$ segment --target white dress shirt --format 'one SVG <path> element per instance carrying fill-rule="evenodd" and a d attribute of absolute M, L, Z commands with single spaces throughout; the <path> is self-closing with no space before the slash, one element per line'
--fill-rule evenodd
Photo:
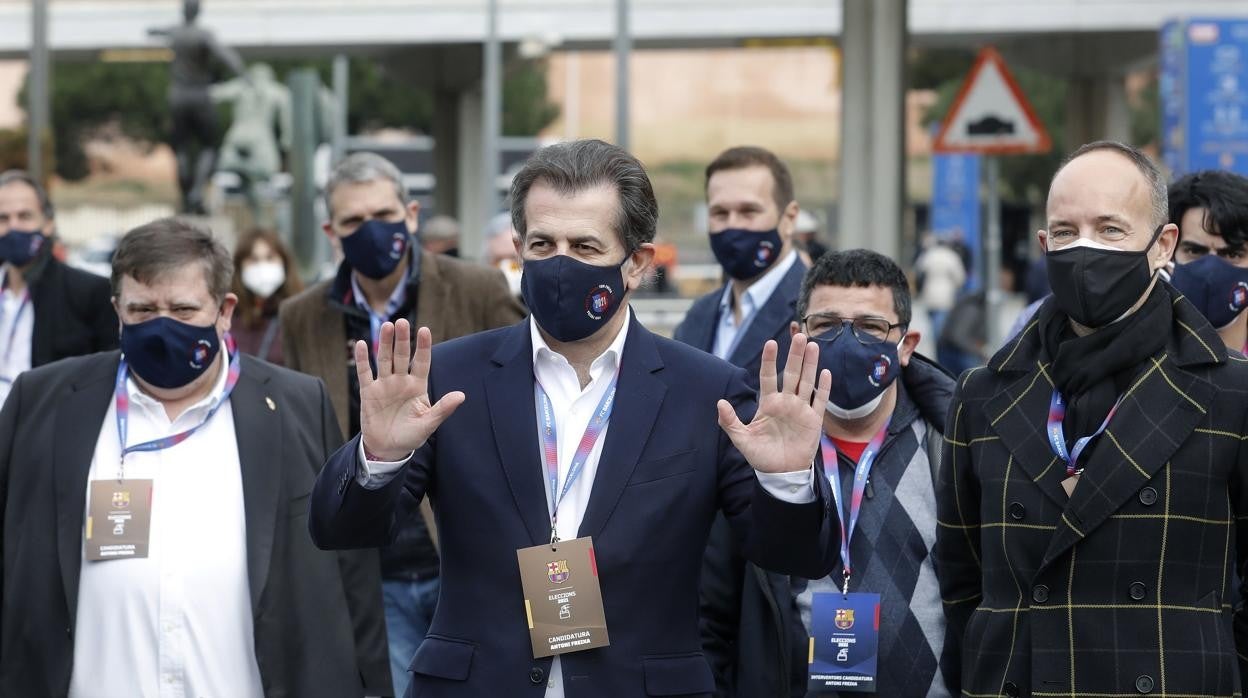
<path fill-rule="evenodd" d="M 592 416 L 607 391 L 620 363 L 630 322 L 631 308 L 626 308 L 621 329 L 606 350 L 590 364 L 590 383 L 583 388 L 574 368 L 565 357 L 551 350 L 534 323 L 530 320 L 534 374 L 550 399 L 558 440 L 558 491 L 562 491 L 573 457 Z M 557 520 L 557 535 L 562 540 L 571 540 L 577 537 L 590 497 L 602 450 L 610 427 L 609 423 L 602 430 L 577 479 L 560 502 Z M 761 483 L 775 497 L 794 503 L 814 501 L 813 468 L 794 473 L 774 474 L 756 473 Z M 362 439 L 358 457 L 363 464 L 357 481 L 368 488 L 379 488 L 393 478 L 405 461 L 391 463 L 364 460 Z M 560 658 L 556 654 L 548 678 L 545 698 L 564 698 Z M 536 463 L 541 468 L 548 513 L 551 508 L 550 484 L 545 468 L 540 417 L 533 425 L 538 433 Z"/>
<path fill-rule="evenodd" d="M 7 397 L 13 381 L 23 372 L 31 368 L 34 316 L 33 304 L 30 300 L 28 288 L 16 293 L 6 287 L 0 294 L 0 405 Z"/>
<path fill-rule="evenodd" d="M 733 283 L 727 284 L 720 299 L 718 321 L 712 354 L 727 361 L 735 349 L 738 337 L 743 336 L 748 329 L 758 309 L 766 303 L 797 260 L 797 253 L 793 250 L 785 259 L 781 260 L 751 284 L 741 296 L 741 322 L 737 323 L 733 311 Z"/>
<path fill-rule="evenodd" d="M 149 557 L 82 562 L 74 639 L 74 665 L 69 694 L 70 698 L 262 698 L 263 692 L 254 649 L 254 631 L 249 586 L 242 480 L 233 418 L 228 400 L 205 425 L 183 442 L 161 451 L 131 453 L 126 457 L 124 474 L 127 479 L 153 479 Z M 133 445 L 184 431 L 199 424 L 225 388 L 228 358 L 223 347 L 220 374 L 211 394 L 170 422 L 161 403 L 140 391 L 132 378 L 127 382 L 130 410 L 127 443 Z M 110 401 L 88 476 L 91 481 L 117 477 L 120 453 L 114 401 Z"/>

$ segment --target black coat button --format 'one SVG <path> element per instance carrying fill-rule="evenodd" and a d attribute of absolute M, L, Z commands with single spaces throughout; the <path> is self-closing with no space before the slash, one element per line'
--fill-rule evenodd
<path fill-rule="evenodd" d="M 1144 583 L 1136 581 L 1130 585 L 1129 590 L 1130 598 L 1136 601 L 1140 601 L 1144 599 L 1147 593 L 1147 587 Z"/>
<path fill-rule="evenodd" d="M 1049 588 L 1044 585 L 1038 585 L 1033 588 L 1032 598 L 1034 602 L 1038 604 L 1043 604 L 1047 602 L 1049 598 Z"/>
<path fill-rule="evenodd" d="M 1143 694 L 1147 694 L 1152 692 L 1155 686 L 1153 678 L 1147 675 L 1140 675 L 1135 681 L 1135 687 L 1138 693 Z"/>
<path fill-rule="evenodd" d="M 1003 686 L 1003 693 L 1009 698 L 1018 698 L 1020 695 L 1019 687 L 1015 683 L 1007 681 Z"/>
<path fill-rule="evenodd" d="M 1015 520 L 1023 520 L 1026 515 L 1026 508 L 1021 502 L 1012 502 L 1009 507 L 1009 516 Z"/>
<path fill-rule="evenodd" d="M 543 683 L 545 679 L 545 672 L 541 667 L 535 666 L 529 670 L 529 679 L 532 684 L 539 685 Z"/>
<path fill-rule="evenodd" d="M 1158 496 L 1157 490 L 1152 487 L 1145 487 L 1139 494 L 1139 501 L 1145 506 L 1151 506 L 1156 503 Z"/>

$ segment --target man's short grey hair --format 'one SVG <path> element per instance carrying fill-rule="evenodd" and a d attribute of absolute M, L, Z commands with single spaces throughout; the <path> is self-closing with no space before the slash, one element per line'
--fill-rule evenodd
<path fill-rule="evenodd" d="M 382 180 L 392 183 L 399 201 L 405 208 L 408 203 L 408 196 L 402 180 L 402 173 L 391 161 L 375 153 L 369 152 L 357 152 L 343 158 L 332 170 L 324 189 L 324 199 L 329 217 L 333 219 L 332 197 L 335 190 L 343 184 L 359 184 Z"/>
<path fill-rule="evenodd" d="M 460 235 L 460 225 L 458 221 L 451 216 L 443 215 L 437 215 L 428 220 L 421 228 L 422 236 L 425 240 L 444 240 L 457 239 Z"/>
<path fill-rule="evenodd" d="M 650 180 L 639 160 L 620 147 L 593 138 L 561 143 L 541 148 L 533 154 L 513 179 L 510 196 L 513 227 L 523 241 L 527 231 L 525 208 L 528 194 L 534 183 L 541 181 L 564 195 L 572 195 L 600 185 L 608 185 L 616 191 L 620 203 L 615 218 L 615 231 L 628 253 L 636 251 L 642 244 L 651 242 L 656 235 L 658 206 Z"/>
<path fill-rule="evenodd" d="M 1168 187 L 1164 173 L 1150 157 L 1138 149 L 1120 142 L 1107 140 L 1100 140 L 1083 145 L 1068 155 L 1062 162 L 1055 173 L 1053 179 L 1072 161 L 1086 154 L 1097 151 L 1109 151 L 1118 153 L 1132 162 L 1145 179 L 1149 188 L 1149 193 L 1152 223 L 1154 229 L 1167 223 L 1169 214 Z"/>
<path fill-rule="evenodd" d="M 55 216 L 54 208 L 44 188 L 30 175 L 26 171 L 15 169 L 0 172 L 0 188 L 16 183 L 26 184 L 34 190 L 43 216 L 48 220 L 53 220 Z"/>
<path fill-rule="evenodd" d="M 209 229 L 187 219 L 169 217 L 155 220 L 127 232 L 119 242 L 113 258 L 111 284 L 113 296 L 119 296 L 123 278 L 128 276 L 145 285 L 149 285 L 166 274 L 174 273 L 191 264 L 201 265 L 210 294 L 219 304 L 231 290 L 233 266 L 229 252 Z"/>

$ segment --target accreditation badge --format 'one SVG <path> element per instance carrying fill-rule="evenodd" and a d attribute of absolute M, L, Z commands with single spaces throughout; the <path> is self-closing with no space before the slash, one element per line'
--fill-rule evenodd
<path fill-rule="evenodd" d="M 534 658 L 538 658 L 608 646 L 609 641 L 592 540 L 589 536 L 521 549 L 517 551 L 526 614 Z"/>
<path fill-rule="evenodd" d="M 812 692 L 874 692 L 876 688 L 880 610 L 880 595 L 871 593 L 815 593 L 812 600 L 808 690 Z"/>
<path fill-rule="evenodd" d="M 150 535 L 153 483 L 152 479 L 135 479 L 117 480 L 113 478 L 89 482 L 88 509 L 85 525 L 85 557 L 89 561 L 147 557 Z"/>

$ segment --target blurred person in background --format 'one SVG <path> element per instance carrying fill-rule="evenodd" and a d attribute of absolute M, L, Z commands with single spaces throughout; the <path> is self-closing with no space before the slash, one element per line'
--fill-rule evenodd
<path fill-rule="evenodd" d="M 122 237 L 114 259 L 111 296 L 121 318 L 121 352 L 114 350 L 59 361 L 21 374 L 0 414 L 0 505 L 3 509 L 3 612 L 0 616 L 0 696 L 79 698 L 154 696 L 349 698 L 392 695 L 376 551 L 327 554 L 315 548 L 306 531 L 307 500 L 322 461 L 342 440 L 321 381 L 237 353 L 229 334 L 237 298 L 230 292 L 231 256 L 209 231 L 171 217 L 140 226 Z"/>
<path fill-rule="evenodd" d="M 238 241 L 234 255 L 233 293 L 239 298 L 238 317 L 232 332 L 240 351 L 279 365 L 285 365 L 277 318 L 279 305 L 286 299 L 302 291 L 303 284 L 290 252 L 274 232 L 257 228 L 246 234 Z"/>
<path fill-rule="evenodd" d="M 1241 353 L 1248 349 L 1248 315 L 1244 311 L 1248 306 L 1248 178 L 1227 171 L 1206 171 L 1186 175 L 1169 186 L 1169 222 L 1179 227 L 1179 241 L 1174 255 L 1175 267 L 1171 273 L 1171 282 L 1212 324 L 1227 347 Z"/>
<path fill-rule="evenodd" d="M 482 260 L 485 265 L 497 268 L 503 273 L 512 294 L 519 299 L 521 295 L 522 264 L 515 245 L 516 236 L 509 212 L 503 212 L 493 217 L 487 225 L 483 248 Z"/>
<path fill-rule="evenodd" d="M 804 264 L 809 267 L 824 254 L 830 249 L 817 239 L 820 227 L 819 222 L 813 214 L 804 209 L 800 209 L 794 226 L 793 242 L 801 257 Z"/>
<path fill-rule="evenodd" d="M 0 402 L 6 397 L 13 382 L 22 372 L 60 359 L 118 347 L 117 317 L 111 303 L 108 280 L 65 264 L 52 253 L 56 226 L 54 208 L 42 186 L 22 170 L 0 172 L 0 274 L 3 278 L 0 296 Z"/>
<path fill-rule="evenodd" d="M 929 235 L 924 239 L 924 248 L 915 263 L 916 283 L 920 302 L 928 310 L 934 334 L 939 337 L 943 335 L 943 328 L 950 313 L 958 302 L 959 295 L 967 280 L 967 271 L 962 259 L 952 245 Z"/>
<path fill-rule="evenodd" d="M 374 349 L 368 357 L 373 368 L 382 325 L 402 318 L 430 330 L 434 343 L 515 323 L 525 316 L 499 271 L 439 254 L 425 252 L 416 244 L 420 203 L 409 199 L 399 169 L 380 155 L 359 151 L 343 159 L 333 170 L 323 193 L 329 218 L 323 225 L 324 232 L 340 243 L 344 258 L 335 276 L 312 286 L 282 304 L 279 315 L 286 365 L 324 380 L 343 434 L 358 435 L 360 422 L 359 381 L 352 345 L 361 340 Z M 439 560 L 431 511 L 426 503 L 418 514 L 404 517 L 395 539 L 380 552 L 392 675 L 400 695 L 409 681 L 408 666 L 430 624 L 439 596 Z"/>
<path fill-rule="evenodd" d="M 760 147 L 738 146 L 721 152 L 705 169 L 705 184 L 710 246 L 727 279 L 724 286 L 696 300 L 674 332 L 674 338 L 745 369 L 754 389 L 765 341 L 776 340 L 783 355 L 790 341 L 789 324 L 793 320 L 802 278 L 807 269 L 794 248 L 792 237 L 799 210 L 789 169 L 774 153 Z"/>
<path fill-rule="evenodd" d="M 455 218 L 445 215 L 436 215 L 425 222 L 419 236 L 422 248 L 427 252 L 446 255 L 452 257 L 460 257 L 459 250 L 461 230 L 459 222 Z"/>

